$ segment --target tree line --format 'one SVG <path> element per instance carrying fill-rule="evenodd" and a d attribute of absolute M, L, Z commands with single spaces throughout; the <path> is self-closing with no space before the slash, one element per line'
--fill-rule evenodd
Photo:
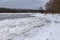
<path fill-rule="evenodd" d="M 0 8 L 0 13 L 22 13 L 29 12 L 33 12 L 37 13 L 35 12 L 44 13 L 45 10 L 41 10 L 31 9 L 17 9 L 5 8 Z"/>

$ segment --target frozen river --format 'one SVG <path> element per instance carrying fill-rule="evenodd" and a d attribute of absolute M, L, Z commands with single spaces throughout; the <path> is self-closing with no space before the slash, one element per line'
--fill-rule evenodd
<path fill-rule="evenodd" d="M 25 14 L 19 13 L 0 13 L 0 20 L 8 19 L 12 19 L 23 18 L 33 17 L 35 16 L 31 16 L 33 15 L 26 13 L 28 14 L 23 13 Z"/>

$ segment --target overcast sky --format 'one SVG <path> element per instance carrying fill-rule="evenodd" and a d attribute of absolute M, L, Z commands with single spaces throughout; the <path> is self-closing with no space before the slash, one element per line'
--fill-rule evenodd
<path fill-rule="evenodd" d="M 37 9 L 42 6 L 44 9 L 45 7 L 44 8 L 45 4 L 50 0 L 0 0 L 0 7 L 4 7 L 13 8 L 25 8 L 29 9 L 27 8 L 32 9 Z"/>

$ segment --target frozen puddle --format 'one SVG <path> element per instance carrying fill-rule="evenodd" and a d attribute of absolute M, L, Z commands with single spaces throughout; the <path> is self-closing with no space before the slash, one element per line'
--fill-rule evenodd
<path fill-rule="evenodd" d="M 50 21 L 44 18 L 38 17 L 31 17 L 33 18 L 29 18 L 15 19 L 8 19 L 0 21 L 0 40 L 39 40 L 41 39 L 44 40 L 43 38 L 46 38 L 44 39 L 48 38 L 49 34 L 49 31 L 47 31 L 51 28 L 47 27 L 52 23 Z M 38 36 L 39 33 L 40 36 Z M 36 37 L 37 37 L 37 38 L 36 39 Z M 39 39 L 39 38 L 40 38 L 40 39 Z"/>

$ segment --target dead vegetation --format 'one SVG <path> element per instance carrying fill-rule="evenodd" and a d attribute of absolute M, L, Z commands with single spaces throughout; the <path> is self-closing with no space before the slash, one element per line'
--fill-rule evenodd
<path fill-rule="evenodd" d="M 60 13 L 60 0 L 50 0 L 46 5 L 46 12 L 51 13 Z"/>

